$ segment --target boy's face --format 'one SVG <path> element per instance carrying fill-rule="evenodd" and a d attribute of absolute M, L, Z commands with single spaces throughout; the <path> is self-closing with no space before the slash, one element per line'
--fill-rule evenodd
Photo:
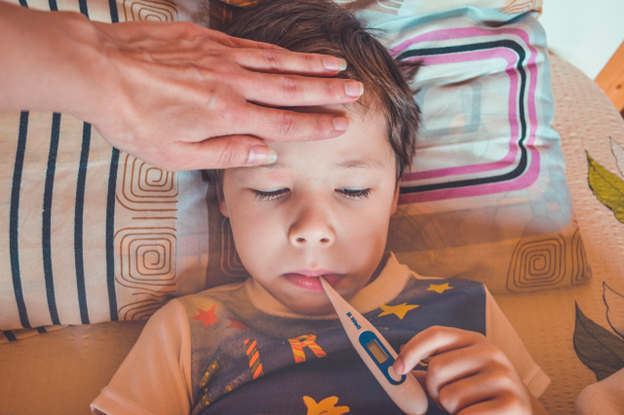
<path fill-rule="evenodd" d="M 221 212 L 230 219 L 236 247 L 244 266 L 254 279 L 255 288 L 268 292 L 278 301 L 293 311 L 304 314 L 329 314 L 333 309 L 321 286 L 318 276 L 322 275 L 347 300 L 368 283 L 383 255 L 391 216 L 396 210 L 398 198 L 394 154 L 386 135 L 386 122 L 378 112 L 371 110 L 366 113 L 351 106 L 346 111 L 351 120 L 348 131 L 340 137 L 326 140 L 296 143 L 271 143 L 279 155 L 274 165 L 225 170 L 223 178 L 223 196 L 220 202 Z M 323 107 L 324 111 L 332 113 L 345 112 L 344 107 L 336 108 Z"/>

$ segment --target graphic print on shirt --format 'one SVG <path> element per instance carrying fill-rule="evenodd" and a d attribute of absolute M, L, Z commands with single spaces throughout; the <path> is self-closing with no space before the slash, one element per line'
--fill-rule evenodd
<path fill-rule="evenodd" d="M 265 413 L 288 415 L 321 414 L 396 415 L 402 413 L 390 399 L 358 356 L 337 319 L 300 319 L 268 314 L 256 308 L 244 287 L 212 295 L 208 292 L 193 296 L 184 303 L 190 320 L 191 336 L 191 371 L 193 415 Z M 363 313 L 364 317 L 381 330 L 384 336 L 396 350 L 419 332 L 433 325 L 442 325 L 485 333 L 485 291 L 481 284 L 470 281 L 425 280 L 410 278 L 401 293 L 384 304 Z M 212 362 L 219 362 L 202 387 L 203 378 Z M 416 369 L 425 370 L 429 359 L 424 359 Z M 431 414 L 440 414 L 437 408 L 431 408 Z"/>
<path fill-rule="evenodd" d="M 408 312 L 419 307 L 419 305 L 409 305 L 406 303 L 394 306 L 382 305 L 380 308 L 384 311 L 378 315 L 380 317 L 393 314 L 397 316 L 398 318 L 402 320 Z"/>
<path fill-rule="evenodd" d="M 199 315 L 192 317 L 192 319 L 202 322 L 205 326 L 206 329 L 209 329 L 210 325 L 214 323 L 219 322 L 215 315 L 216 304 L 215 306 L 214 304 L 210 310 L 206 310 L 198 309 Z"/>
<path fill-rule="evenodd" d="M 453 287 L 449 286 L 449 285 L 448 281 L 447 283 L 437 285 L 435 284 L 430 284 L 429 289 L 428 287 L 427 291 L 434 291 L 440 294 L 444 293 L 447 290 L 453 289 Z"/>
<path fill-rule="evenodd" d="M 229 317 L 228 319 L 230 322 L 230 324 L 226 327 L 231 328 L 235 328 L 239 330 L 240 331 L 242 331 L 249 328 L 249 327 L 239 320 L 234 318 Z"/>
<path fill-rule="evenodd" d="M 202 379 L 199 386 L 204 394 L 201 399 L 200 404 L 204 407 L 209 406 L 210 402 L 208 398 L 208 384 L 210 379 L 212 375 L 218 368 L 218 364 L 216 360 L 208 366 Z"/>
<path fill-rule="evenodd" d="M 307 347 L 313 352 L 315 356 L 320 358 L 326 356 L 326 354 L 320 346 L 316 342 L 317 336 L 312 334 L 301 336 L 288 340 L 291 346 L 294 358 L 296 363 L 301 363 L 306 361 L 305 353 L 303 348 Z"/>
<path fill-rule="evenodd" d="M 252 339 L 246 339 L 244 342 L 246 351 L 249 361 L 249 366 L 254 380 L 263 375 L 263 369 L 258 349 L 256 340 Z"/>
<path fill-rule="evenodd" d="M 307 408 L 307 415 L 342 415 L 350 412 L 349 407 L 345 406 L 335 406 L 339 399 L 338 397 L 334 396 L 328 397 L 317 403 L 314 399 L 308 396 L 304 396 L 303 399 L 305 404 Z"/>

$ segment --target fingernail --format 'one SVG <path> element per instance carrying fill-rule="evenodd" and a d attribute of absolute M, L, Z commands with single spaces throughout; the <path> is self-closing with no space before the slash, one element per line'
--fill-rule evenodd
<path fill-rule="evenodd" d="M 323 57 L 323 62 L 325 69 L 333 71 L 343 71 L 346 69 L 347 65 L 346 61 L 342 59 L 333 57 L 325 57 L 324 59 Z"/>
<path fill-rule="evenodd" d="M 334 117 L 333 120 L 334 129 L 337 131 L 346 131 L 348 127 L 349 123 L 348 118 L 344 117 Z"/>
<path fill-rule="evenodd" d="M 397 358 L 393 366 L 395 371 L 398 373 L 396 374 L 403 374 L 403 371 L 405 366 L 401 358 Z"/>
<path fill-rule="evenodd" d="M 354 97 L 358 97 L 362 95 L 364 91 L 364 87 L 362 83 L 355 81 L 350 81 L 345 84 L 345 92 L 347 96 Z"/>
<path fill-rule="evenodd" d="M 249 156 L 246 165 L 250 166 L 253 165 L 258 165 L 271 164 L 275 162 L 277 158 L 277 154 L 275 150 L 268 146 L 262 145 L 256 145 L 258 146 L 253 146 L 250 150 Z"/>

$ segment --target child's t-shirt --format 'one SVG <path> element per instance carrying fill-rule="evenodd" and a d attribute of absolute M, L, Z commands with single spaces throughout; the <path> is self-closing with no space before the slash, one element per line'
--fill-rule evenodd
<path fill-rule="evenodd" d="M 317 316 L 297 315 L 282 306 L 251 280 L 172 300 L 150 319 L 136 344 L 111 381 L 92 404 L 92 410 L 112 414 L 289 414 L 402 414 L 360 359 L 335 315 Z M 480 332 L 506 353 L 520 377 L 534 396 L 539 397 L 551 381 L 531 358 L 517 335 L 485 287 L 481 283 L 465 280 L 446 280 L 419 276 L 399 263 L 391 253 L 378 277 L 356 294 L 350 301 L 384 336 L 396 350 L 425 328 L 436 325 L 450 326 Z M 434 403 L 427 414 L 440 413 Z M 422 361 L 417 369 L 426 370 L 426 363 Z"/>

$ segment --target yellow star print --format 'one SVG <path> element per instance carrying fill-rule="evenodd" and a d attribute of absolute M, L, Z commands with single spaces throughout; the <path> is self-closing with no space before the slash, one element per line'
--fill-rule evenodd
<path fill-rule="evenodd" d="M 332 396 L 324 399 L 318 403 L 312 398 L 304 395 L 303 399 L 306 406 L 308 410 L 307 415 L 341 415 L 349 412 L 350 410 L 348 406 L 335 406 L 339 398 L 335 396 Z"/>
<path fill-rule="evenodd" d="M 382 305 L 380 309 L 384 310 L 379 316 L 394 314 L 401 319 L 403 319 L 408 311 L 419 307 L 419 305 L 409 305 L 406 303 L 402 303 L 404 304 L 394 306 Z"/>
<path fill-rule="evenodd" d="M 448 290 L 452 289 L 455 287 L 450 287 L 448 282 L 447 283 L 438 285 L 434 284 L 430 284 L 428 291 L 434 291 L 441 294 L 445 291 Z"/>

